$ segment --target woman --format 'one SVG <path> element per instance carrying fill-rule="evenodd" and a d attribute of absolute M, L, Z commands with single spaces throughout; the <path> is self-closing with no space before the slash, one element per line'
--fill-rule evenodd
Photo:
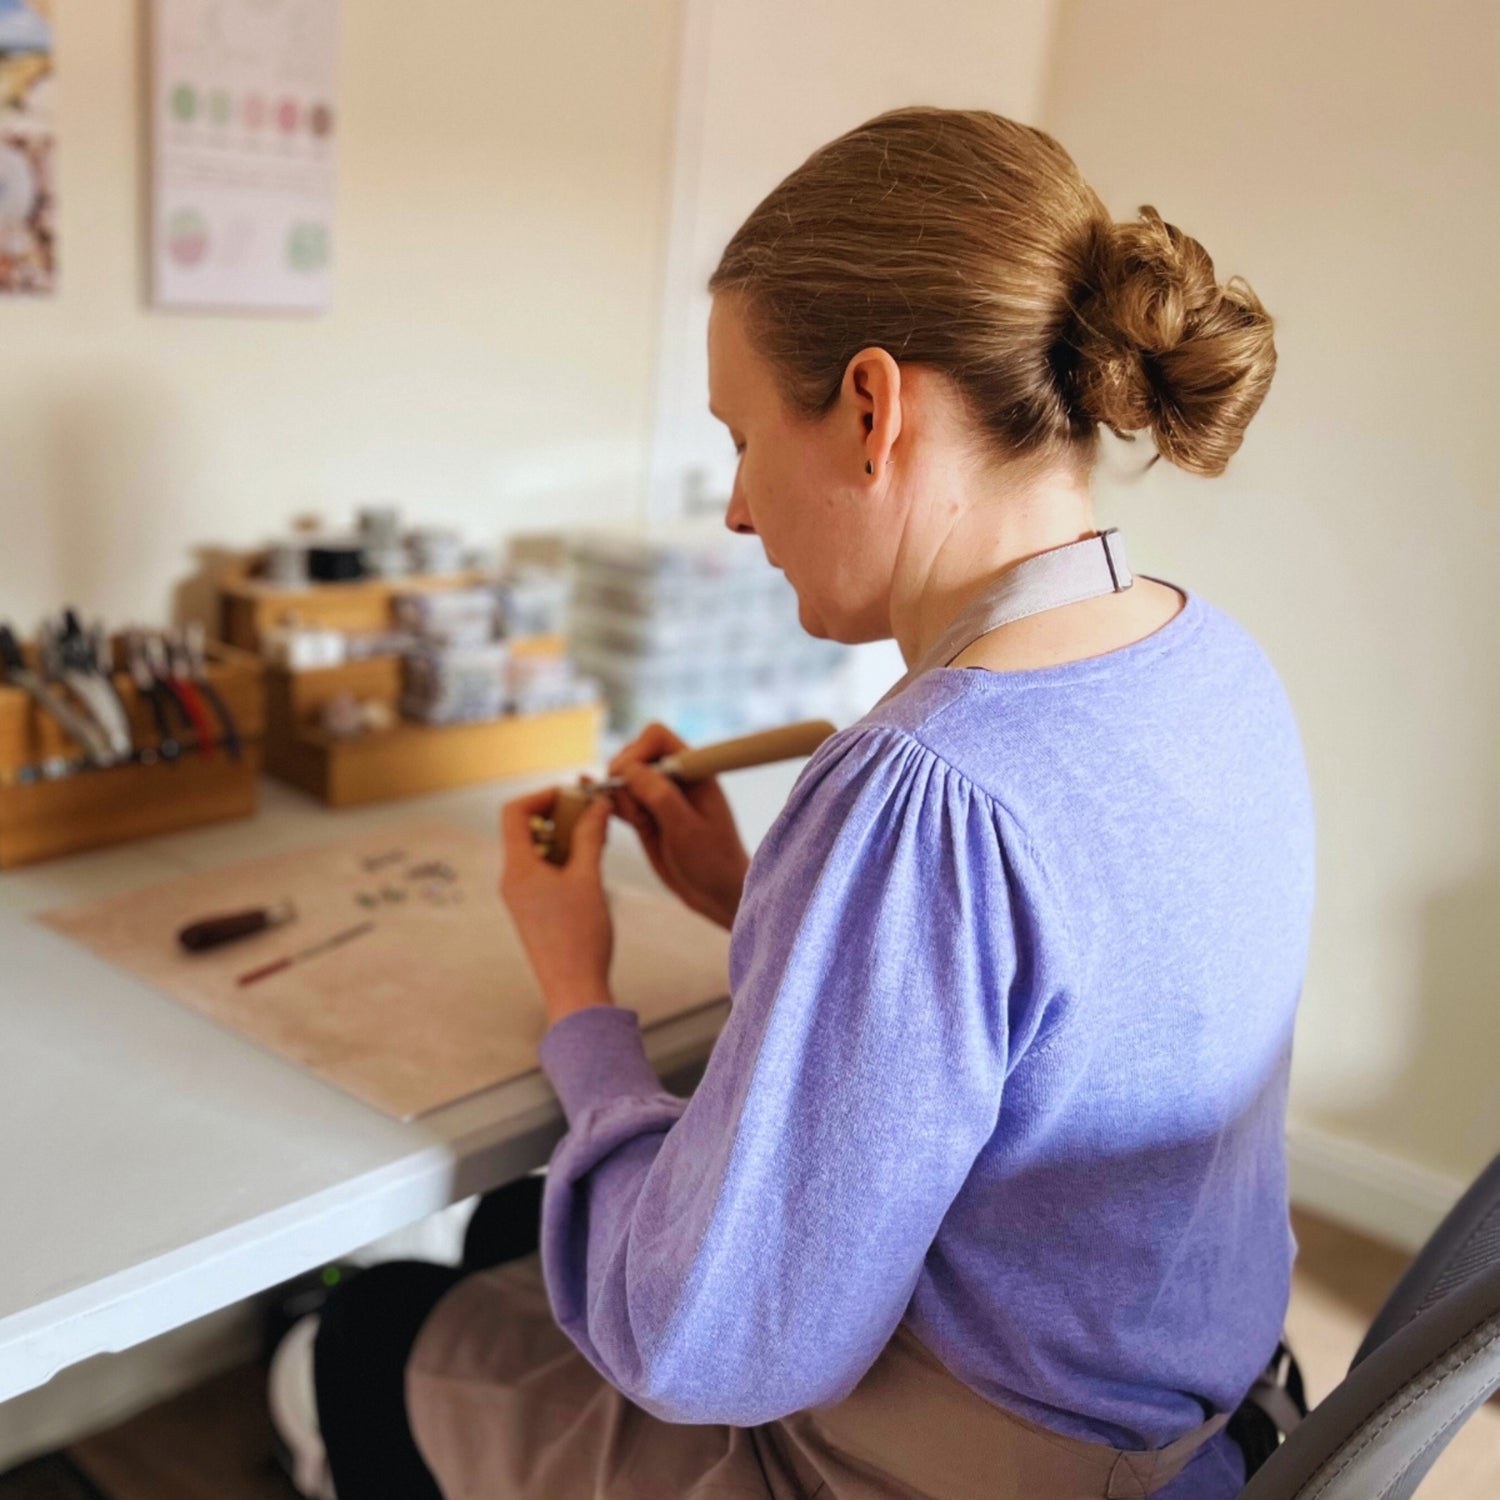
<path fill-rule="evenodd" d="M 1055 140 L 989 112 L 910 108 L 880 116 L 824 147 L 776 188 L 733 237 L 711 281 L 710 397 L 741 455 L 726 523 L 759 542 L 795 588 L 805 629 L 847 643 L 895 637 L 910 670 L 866 716 L 819 747 L 751 861 L 718 787 L 679 788 L 648 765 L 678 740 L 655 725 L 614 760 L 628 790 L 594 804 L 561 871 L 532 852 L 527 827 L 550 793 L 506 806 L 504 894 L 548 1002 L 541 1056 L 569 1120 L 546 1177 L 538 1255 L 427 1280 L 396 1320 L 390 1392 L 411 1426 L 405 1496 L 650 1496 L 1231 1497 L 1247 1468 L 1224 1423 L 1278 1345 L 1294 1248 L 1287 1211 L 1282 1135 L 1293 1018 L 1304 971 L 1313 895 L 1313 821 L 1298 732 L 1276 672 L 1245 630 L 1197 593 L 1129 570 L 1118 531 L 1096 532 L 1088 482 L 1099 430 L 1152 432 L 1159 455 L 1200 476 L 1221 473 L 1270 385 L 1273 323 L 1244 283 L 1218 284 L 1207 253 L 1150 209 L 1117 226 Z M 607 981 L 612 934 L 598 866 L 612 812 L 634 826 L 663 880 L 691 906 L 731 928 L 731 1013 L 692 1099 L 664 1093 Z M 347 1421 L 324 1418 L 340 1500 L 384 1491 L 344 1486 Z M 352 1321 L 347 1309 L 319 1341 L 319 1397 Z"/>

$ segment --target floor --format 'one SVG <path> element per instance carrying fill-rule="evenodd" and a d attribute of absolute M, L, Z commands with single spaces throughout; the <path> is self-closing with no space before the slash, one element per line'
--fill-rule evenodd
<path fill-rule="evenodd" d="M 271 1429 L 264 1398 L 265 1377 L 261 1366 L 252 1364 L 234 1369 L 117 1427 L 76 1444 L 67 1454 L 46 1459 L 0 1479 L 0 1500 L 298 1500 L 296 1491 L 275 1466 L 271 1454 Z"/>
<path fill-rule="evenodd" d="M 46 1458 L 0 1478 L 0 1500 L 296 1500 L 295 1492 L 273 1467 L 260 1368 L 247 1365 L 74 1446 L 68 1454 Z M 1378 1307 L 1406 1264 L 1406 1256 L 1300 1211 L 1293 1216 L 1300 1249 L 1288 1322 L 1289 1336 L 1307 1378 L 1310 1400 L 1318 1401 L 1339 1381 Z M 1500 1406 L 1492 1401 L 1458 1435 L 1420 1489 L 1421 1500 L 1471 1500 L 1500 1494 Z"/>

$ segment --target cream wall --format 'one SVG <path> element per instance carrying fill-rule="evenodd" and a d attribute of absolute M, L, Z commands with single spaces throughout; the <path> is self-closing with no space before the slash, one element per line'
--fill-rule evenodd
<path fill-rule="evenodd" d="M 684 0 L 684 44 L 673 167 L 673 198 L 663 303 L 659 391 L 650 499 L 654 514 L 671 515 L 682 505 L 684 478 L 698 471 L 707 490 L 727 497 L 735 462 L 726 430 L 707 411 L 706 331 L 710 298 L 704 288 L 728 239 L 761 198 L 818 146 L 887 109 L 918 102 L 953 107 L 984 106 L 1030 120 L 1039 111 L 1057 0 L 926 0 L 916 26 L 909 0 L 755 0 Z"/>
<path fill-rule="evenodd" d="M 155 313 L 143 304 L 143 4 L 132 0 L 60 0 L 57 19 L 62 289 L 49 300 L 0 299 L 0 613 L 28 629 L 66 598 L 112 619 L 163 620 L 200 544 L 254 545 L 308 509 L 342 522 L 361 499 L 393 498 L 415 518 L 459 525 L 474 544 L 494 544 L 505 530 L 546 521 L 640 514 L 649 432 L 676 62 L 677 0 L 570 0 L 567 5 L 344 0 L 334 311 L 316 318 Z"/>
<path fill-rule="evenodd" d="M 1188 583 L 1245 623 L 1276 662 L 1299 718 L 1314 786 L 1319 874 L 1312 951 L 1295 1049 L 1292 1145 L 1304 1192 L 1400 1238 L 1414 1238 L 1450 1188 L 1500 1151 L 1500 477 L 1494 433 L 1500 394 L 1500 221 L 1500 124 L 1496 103 L 1496 7 L 1491 0 L 1319 0 L 1116 0 L 1064 0 L 1042 123 L 1064 143 L 1118 218 L 1149 202 L 1207 247 L 1223 277 L 1242 272 L 1277 319 L 1278 370 L 1270 394 L 1225 477 L 1202 482 L 1161 464 L 1140 484 L 1100 477 L 1100 517 L 1128 533 L 1133 565 Z"/>

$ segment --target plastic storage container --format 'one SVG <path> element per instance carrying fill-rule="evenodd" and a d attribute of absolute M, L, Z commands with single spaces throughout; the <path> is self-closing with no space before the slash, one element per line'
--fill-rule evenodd
<path fill-rule="evenodd" d="M 769 566 L 759 545 L 713 524 L 688 523 L 650 531 L 578 532 L 567 538 L 574 583 L 569 621 L 570 653 L 581 671 L 599 679 L 609 704 L 611 730 L 628 735 L 652 719 L 662 719 L 690 741 L 732 735 L 802 717 L 838 715 L 847 649 L 808 635 L 800 626 L 795 592 L 780 572 Z"/>

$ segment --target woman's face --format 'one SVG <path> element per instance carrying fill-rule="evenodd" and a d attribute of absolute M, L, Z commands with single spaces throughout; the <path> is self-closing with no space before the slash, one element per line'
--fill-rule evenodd
<path fill-rule="evenodd" d="M 769 561 L 782 570 L 798 596 L 800 623 L 811 635 L 851 643 L 890 636 L 890 594 L 901 524 L 894 488 L 864 473 L 871 430 L 869 395 L 851 375 L 832 410 L 820 418 L 804 419 L 786 406 L 771 368 L 751 345 L 737 297 L 723 292 L 713 299 L 708 334 L 710 409 L 727 427 L 740 459 L 725 521 L 731 530 L 759 536 Z"/>

